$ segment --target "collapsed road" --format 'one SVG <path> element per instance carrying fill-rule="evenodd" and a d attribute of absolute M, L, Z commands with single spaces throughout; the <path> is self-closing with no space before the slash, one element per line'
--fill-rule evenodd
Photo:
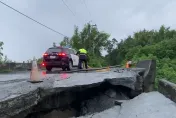
<path fill-rule="evenodd" d="M 174 103 L 157 92 L 152 92 L 154 87 L 154 82 L 156 70 L 156 62 L 153 60 L 148 60 L 137 63 L 138 68 L 126 69 L 120 68 L 112 69 L 107 72 L 96 72 L 74 73 L 50 74 L 42 76 L 43 82 L 34 84 L 26 81 L 18 81 L 11 83 L 0 83 L 0 117 L 5 118 L 67 118 L 71 117 L 90 118 L 94 118 L 98 117 L 105 118 L 109 117 L 112 118 L 134 118 L 138 117 L 141 118 L 154 117 L 158 116 L 162 118 L 173 116 L 173 118 L 176 117 L 176 114 L 172 111 L 176 109 L 176 107 Z M 150 92 L 148 93 L 142 93 L 144 92 Z M 170 108 L 173 110 L 168 110 Z"/>

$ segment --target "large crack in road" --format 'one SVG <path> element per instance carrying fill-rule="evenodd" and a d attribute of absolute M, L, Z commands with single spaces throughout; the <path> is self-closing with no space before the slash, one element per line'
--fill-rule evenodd
<path fill-rule="evenodd" d="M 152 99 L 159 100 L 161 104 L 164 101 L 167 106 L 172 105 L 171 102 L 166 100 L 166 98 L 157 93 L 149 93 L 146 97 L 143 93 L 141 99 L 139 94 L 144 90 L 149 91 L 148 87 L 152 88 L 153 84 L 149 84 L 154 81 L 155 69 L 151 66 L 151 61 L 146 61 L 150 64 L 146 67 L 149 69 L 142 68 L 124 69 L 120 69 L 120 68 L 106 72 L 97 72 L 73 73 L 53 74 L 44 76 L 44 81 L 40 83 L 34 84 L 24 81 L 8 81 L 0 84 L 2 85 L 0 92 L 0 117 L 7 118 L 67 118 L 71 117 L 90 118 L 90 117 L 94 118 L 98 117 L 103 118 L 111 117 L 109 118 L 128 118 L 126 114 L 135 118 L 150 111 L 155 115 L 155 111 L 166 109 L 164 105 L 159 105 L 157 101 L 154 101 L 158 104 L 151 102 Z M 163 115 L 167 116 L 171 113 L 168 111 Z M 145 106 L 148 111 L 143 112 L 139 110 L 145 110 Z M 175 111 L 176 107 L 171 106 Z M 139 96 L 132 99 L 133 97 L 139 95 Z M 161 106 L 157 109 L 156 106 Z M 121 103 L 122 100 L 125 103 Z M 156 105 L 154 107 L 150 105 Z M 154 110 L 150 108 L 151 106 Z"/>
<path fill-rule="evenodd" d="M 106 82 L 103 83 L 96 87 L 90 88 L 84 90 L 78 91 L 78 89 L 66 91 L 59 94 L 55 94 L 44 99 L 34 108 L 37 112 L 29 114 L 26 118 L 62 118 L 77 117 L 81 116 L 88 115 L 98 112 L 101 112 L 107 109 L 111 108 L 115 106 L 115 101 L 118 100 L 129 100 L 130 98 L 130 89 L 126 87 L 120 86 L 114 86 Z"/>
<path fill-rule="evenodd" d="M 172 101 L 165 97 L 161 94 L 159 92 L 155 92 L 143 93 L 138 96 L 133 98 L 134 99 L 130 99 L 130 89 L 122 86 L 114 86 L 107 83 L 104 83 L 99 86 L 87 89 L 87 90 L 77 92 L 74 90 L 72 90 L 58 94 L 53 95 L 45 98 L 39 104 L 34 107 L 33 106 L 33 110 L 38 111 L 36 112 L 28 114 L 25 118 L 109 118 L 157 118 L 155 117 L 164 118 L 176 118 L 176 114 L 175 112 L 176 108 L 176 104 Z M 119 103 L 115 105 L 115 101 Z M 15 118 L 19 118 L 18 116 Z"/>
<path fill-rule="evenodd" d="M 0 94 L 0 116 L 4 116 L 8 117 L 8 116 L 16 118 L 35 118 L 42 117 L 55 111 L 56 109 L 61 114 L 69 114 L 68 112 L 72 113 L 71 117 L 77 117 L 103 111 L 110 108 L 114 106 L 114 100 L 120 100 L 129 99 L 131 94 L 131 90 L 136 90 L 139 80 L 138 73 L 131 71 L 125 71 L 125 74 L 111 71 L 107 72 L 103 72 L 95 73 L 93 72 L 87 73 L 59 74 L 47 75 L 43 82 L 34 84 L 30 83 L 26 81 L 18 81 L 10 83 L 8 82 L 1 87 Z M 139 85 L 138 89 L 142 88 Z"/>

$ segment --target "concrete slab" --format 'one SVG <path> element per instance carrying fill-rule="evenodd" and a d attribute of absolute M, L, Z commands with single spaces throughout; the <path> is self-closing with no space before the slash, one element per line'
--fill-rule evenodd
<path fill-rule="evenodd" d="M 136 81 L 136 76 L 137 74 L 135 72 L 131 71 L 124 71 L 123 73 L 119 73 L 110 71 L 108 72 L 104 72 L 88 73 L 78 73 L 80 74 L 74 73 L 70 79 L 66 79 L 62 81 L 55 81 L 53 86 L 54 88 L 59 87 L 72 87 L 76 85 L 77 86 L 84 85 L 88 85 L 96 83 L 100 83 L 104 81 L 108 81 L 112 84 L 117 85 L 123 85 L 133 89 L 135 89 L 135 84 L 134 84 Z"/>
<path fill-rule="evenodd" d="M 15 115 L 21 112 L 30 108 L 35 105 L 42 100 L 45 96 L 54 94 L 58 93 L 62 91 L 66 91 L 68 89 L 72 89 L 76 87 L 80 88 L 83 87 L 92 87 L 97 85 L 105 81 L 113 85 L 121 85 L 126 86 L 132 89 L 135 89 L 135 84 L 137 77 L 137 73 L 133 71 L 129 71 L 119 72 L 121 73 L 111 71 L 109 72 L 101 72 L 93 73 L 95 72 L 89 73 L 77 73 L 69 74 L 65 73 L 61 74 L 52 74 L 46 75 L 44 74 L 42 78 L 43 82 L 39 83 L 35 83 L 35 84 L 25 81 L 14 82 L 13 84 L 9 83 L 5 84 L 7 85 L 0 84 L 0 116 L 6 115 L 11 116 Z"/>
<path fill-rule="evenodd" d="M 95 113 L 87 116 L 82 116 L 77 118 L 176 118 L 176 103 L 175 103 L 158 92 L 151 92 L 149 93 L 144 93 L 131 100 L 129 100 L 126 102 L 122 103 L 122 105 L 120 106 L 116 106 L 99 113 Z"/>
<path fill-rule="evenodd" d="M 158 91 L 164 95 L 168 98 L 175 102 L 176 102 L 176 84 L 168 81 L 164 79 L 160 79 L 159 82 L 158 87 Z"/>

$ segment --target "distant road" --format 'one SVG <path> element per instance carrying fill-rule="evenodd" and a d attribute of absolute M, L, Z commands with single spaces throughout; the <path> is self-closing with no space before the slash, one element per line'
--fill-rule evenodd
<path fill-rule="evenodd" d="M 30 77 L 30 71 L 21 71 L 13 73 L 0 74 L 0 83 L 2 81 L 6 81 L 18 79 L 26 79 Z"/>
<path fill-rule="evenodd" d="M 17 72 L 8 73 L 4 74 L 0 74 L 0 84 L 7 83 L 11 83 L 16 82 L 25 81 L 29 79 L 30 79 L 30 72 L 32 71 L 19 71 Z M 47 75 L 45 70 L 39 70 L 40 74 L 40 77 L 43 78 L 51 77 L 51 76 L 59 74 L 56 72 L 60 70 L 58 69 L 55 70 L 54 68 L 53 73 L 49 74 L 48 73 Z"/>

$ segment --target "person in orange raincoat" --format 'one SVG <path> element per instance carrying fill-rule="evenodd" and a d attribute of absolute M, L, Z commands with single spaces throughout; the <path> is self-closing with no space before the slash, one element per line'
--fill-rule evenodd
<path fill-rule="evenodd" d="M 132 65 L 132 61 L 127 61 L 126 66 L 126 68 L 130 68 Z"/>

